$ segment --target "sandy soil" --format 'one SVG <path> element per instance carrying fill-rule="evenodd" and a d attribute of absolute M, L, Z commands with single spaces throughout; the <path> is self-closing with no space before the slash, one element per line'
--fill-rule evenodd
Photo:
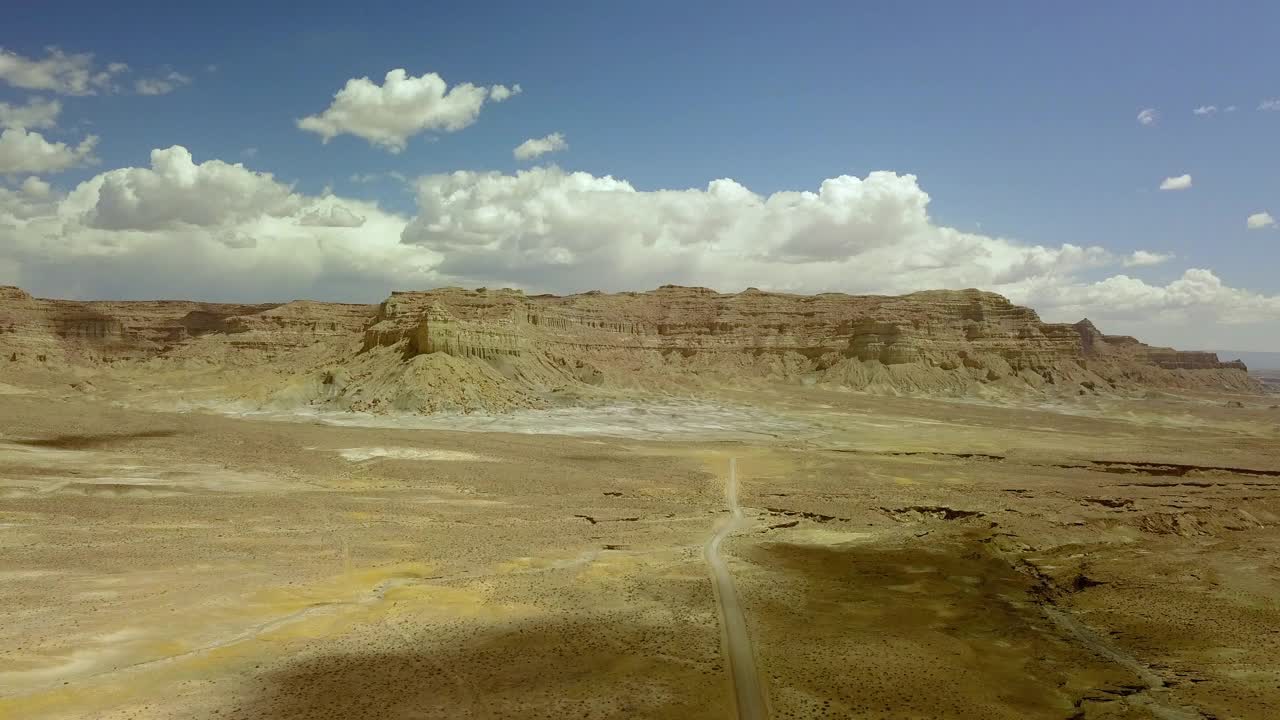
<path fill-rule="evenodd" d="M 1235 408 L 1216 397 L 1090 400 L 1068 406 L 949 402 L 793 388 L 651 404 L 398 423 L 355 417 L 254 416 L 149 410 L 108 386 L 90 393 L 14 376 L 0 390 L 0 718 L 727 718 L 736 716 L 717 606 L 702 548 L 728 517 L 724 488 L 734 457 L 745 524 L 721 544 L 743 606 L 771 718 L 1280 718 L 1280 412 L 1263 398 Z"/>

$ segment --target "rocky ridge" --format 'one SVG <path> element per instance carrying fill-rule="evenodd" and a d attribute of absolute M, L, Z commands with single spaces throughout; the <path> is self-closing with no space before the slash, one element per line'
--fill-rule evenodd
<path fill-rule="evenodd" d="M 878 392 L 949 394 L 1025 391 L 1072 395 L 1148 388 L 1256 390 L 1242 362 L 1221 362 L 1215 354 L 1150 347 L 1131 337 L 1104 335 L 1087 320 L 1072 324 L 1043 323 L 1033 310 L 1013 304 L 997 294 L 975 290 L 919 292 L 901 296 L 793 295 L 757 291 L 724 294 L 703 288 L 666 286 L 647 292 L 528 295 L 516 290 L 446 288 L 422 292 L 396 292 L 378 306 L 300 301 L 282 304 L 242 305 L 180 301 L 88 302 L 37 299 L 16 288 L 0 288 L 0 358 L 13 363 L 63 363 L 96 366 L 143 361 L 204 361 L 246 368 L 271 368 L 274 379 L 254 397 L 277 404 L 322 404 L 369 411 L 501 410 L 545 405 L 561 398 L 636 389 L 667 390 L 769 382 L 827 383 Z"/>
<path fill-rule="evenodd" d="M 18 288 L 0 286 L 0 353 L 12 361 L 103 363 L 176 356 L 208 339 L 242 352 L 259 351 L 271 355 L 329 340 L 339 340 L 358 335 L 379 306 L 300 301 L 268 304 L 233 304 L 184 301 L 77 301 L 35 298 Z"/>

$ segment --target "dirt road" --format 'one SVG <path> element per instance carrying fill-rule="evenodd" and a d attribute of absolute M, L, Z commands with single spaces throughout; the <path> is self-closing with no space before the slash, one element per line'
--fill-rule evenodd
<path fill-rule="evenodd" d="M 763 720 L 768 717 L 767 705 L 756 667 L 750 638 L 738 594 L 731 575 L 721 555 L 721 545 L 723 540 L 745 524 L 746 520 L 738 503 L 738 486 L 736 474 L 736 458 L 730 458 L 726 488 L 726 500 L 731 513 L 729 520 L 721 524 L 705 544 L 704 555 L 711 573 L 722 622 L 724 647 L 734 689 L 738 720 Z"/>

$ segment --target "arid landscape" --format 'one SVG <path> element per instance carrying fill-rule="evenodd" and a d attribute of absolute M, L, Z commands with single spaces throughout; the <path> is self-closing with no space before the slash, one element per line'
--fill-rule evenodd
<path fill-rule="evenodd" d="M 895 297 L 734 293 L 668 286 L 644 293 L 538 296 L 493 289 L 395 293 L 379 305 L 60 301 L 0 288 L 0 699 L 0 718 L 30 719 L 577 718 L 1267 718 L 1280 716 L 1280 392 L 1232 358 L 1149 346 L 1086 321 L 1054 325 L 990 292 L 934 291 Z"/>

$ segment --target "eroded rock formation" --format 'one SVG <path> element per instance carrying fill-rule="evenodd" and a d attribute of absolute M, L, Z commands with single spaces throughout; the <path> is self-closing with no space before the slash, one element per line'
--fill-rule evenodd
<path fill-rule="evenodd" d="M 0 288 L 0 353 L 11 361 L 82 363 L 204 357 L 231 364 L 288 366 L 293 376 L 273 397 L 290 402 L 325 402 L 363 410 L 505 409 L 543 405 L 550 398 L 602 388 L 662 388 L 775 381 L 831 383 L 876 391 L 964 394 L 989 388 L 1078 394 L 1150 387 L 1253 389 L 1242 362 L 1220 362 L 1215 354 L 1150 347 L 1131 337 L 1104 335 L 1087 320 L 1074 324 L 1043 323 L 1036 313 L 993 293 L 974 290 L 920 292 L 897 297 L 824 294 L 809 296 L 748 291 L 726 295 L 703 288 L 666 286 L 646 293 L 587 293 L 569 296 L 527 295 L 519 291 L 448 288 L 424 292 L 396 292 L 378 306 L 299 301 L 285 304 L 239 305 L 186 302 L 82 302 L 36 299 L 15 288 Z"/>
<path fill-rule="evenodd" d="M 207 339 L 237 350 L 259 350 L 274 354 L 328 340 L 338 340 L 358 336 L 379 306 L 300 302 L 248 305 L 177 301 L 79 301 L 38 299 L 15 287 L 0 287 L 0 353 L 19 360 L 78 362 L 110 362 L 120 360 L 138 360 L 177 355 Z"/>

